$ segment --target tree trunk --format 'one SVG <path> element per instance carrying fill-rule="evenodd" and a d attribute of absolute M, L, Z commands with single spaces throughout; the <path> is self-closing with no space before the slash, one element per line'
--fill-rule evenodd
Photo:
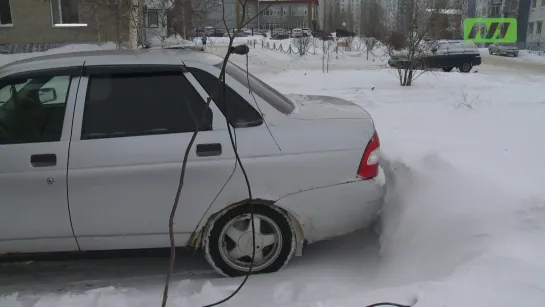
<path fill-rule="evenodd" d="M 188 31 L 191 31 L 193 28 L 193 15 L 194 13 L 193 4 L 191 0 L 184 0 L 183 10 L 184 8 L 183 17 L 183 34 L 185 39 L 188 39 Z"/>
<path fill-rule="evenodd" d="M 129 48 L 132 49 L 137 49 L 138 47 L 138 30 L 140 22 L 139 9 L 139 0 L 131 0 L 129 19 Z"/>

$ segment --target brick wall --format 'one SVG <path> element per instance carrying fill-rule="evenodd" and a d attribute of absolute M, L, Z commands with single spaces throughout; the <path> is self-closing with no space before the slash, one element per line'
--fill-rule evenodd
<path fill-rule="evenodd" d="M 98 5 L 94 5 L 87 1 L 81 0 L 78 7 L 79 13 L 80 23 L 86 23 L 87 27 L 55 27 L 52 22 L 50 0 L 11 0 L 11 9 L 13 22 L 13 26 L 7 27 L 6 26 L 0 27 L 0 44 L 39 43 L 73 43 L 118 41 L 119 33 L 124 41 L 128 38 L 128 20 L 122 20 L 120 27 L 117 11 L 117 6 Z"/>

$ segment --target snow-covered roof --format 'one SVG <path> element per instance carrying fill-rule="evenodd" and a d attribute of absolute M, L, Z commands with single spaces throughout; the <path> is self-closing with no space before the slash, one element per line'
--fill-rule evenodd
<path fill-rule="evenodd" d="M 168 9 L 173 7 L 175 2 L 175 0 L 145 0 L 147 5 L 148 9 Z"/>
<path fill-rule="evenodd" d="M 439 13 L 440 14 L 451 15 L 458 14 L 462 14 L 462 10 L 456 9 L 437 9 L 439 10 L 431 9 L 427 9 L 428 12 L 432 12 L 435 11 Z"/>

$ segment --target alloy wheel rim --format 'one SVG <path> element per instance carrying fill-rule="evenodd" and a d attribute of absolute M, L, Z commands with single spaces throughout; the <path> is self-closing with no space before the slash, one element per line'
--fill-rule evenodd
<path fill-rule="evenodd" d="M 252 259 L 253 245 L 253 241 L 251 219 L 251 214 L 243 214 L 230 220 L 222 229 L 218 243 L 220 254 L 223 260 L 231 267 L 241 271 L 248 271 Z M 282 234 L 278 225 L 270 218 L 261 214 L 254 214 L 255 238 L 256 245 L 254 263 L 251 271 L 259 271 L 265 268 L 274 262 L 279 255 L 282 248 Z"/>

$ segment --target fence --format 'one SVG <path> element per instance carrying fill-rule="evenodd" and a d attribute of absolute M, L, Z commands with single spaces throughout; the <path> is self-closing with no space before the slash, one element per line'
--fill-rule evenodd
<path fill-rule="evenodd" d="M 261 48 L 276 51 L 280 51 L 287 54 L 305 55 L 307 54 L 316 55 L 316 53 L 315 52 L 311 52 L 309 46 L 302 46 L 296 47 L 289 44 L 286 50 L 283 46 L 281 42 L 277 45 L 275 41 L 271 46 L 270 42 L 261 41 Z M 255 42 L 254 40 L 254 49 L 255 47 Z"/>
<path fill-rule="evenodd" d="M 72 44 L 68 43 L 23 43 L 21 44 L 12 44 L 0 45 L 0 54 L 14 54 L 23 53 L 42 52 L 46 51 L 50 49 L 62 47 Z"/>

